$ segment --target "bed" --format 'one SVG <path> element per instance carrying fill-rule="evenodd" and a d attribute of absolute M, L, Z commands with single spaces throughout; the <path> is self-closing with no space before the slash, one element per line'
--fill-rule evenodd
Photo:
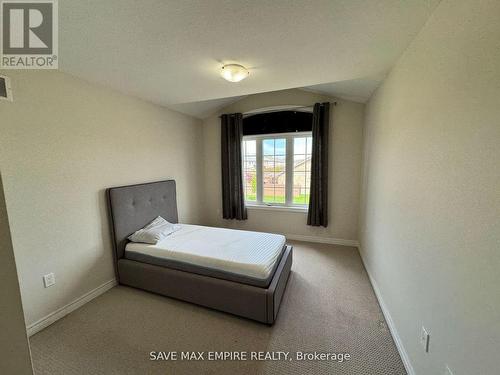
<path fill-rule="evenodd" d="M 291 270 L 293 248 L 286 244 L 283 236 L 257 232 L 243 231 L 183 224 L 178 223 L 175 180 L 169 180 L 142 184 L 117 187 L 107 189 L 107 194 L 113 242 L 116 275 L 119 283 L 185 301 L 244 317 L 268 324 L 275 322 Z M 161 216 L 178 227 L 175 232 L 154 245 L 129 242 L 127 237 L 157 217 Z"/>

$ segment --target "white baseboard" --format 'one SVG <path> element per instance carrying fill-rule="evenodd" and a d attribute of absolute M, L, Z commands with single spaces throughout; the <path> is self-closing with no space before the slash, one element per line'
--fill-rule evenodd
<path fill-rule="evenodd" d="M 323 243 L 339 245 L 355 247 L 359 247 L 359 242 L 355 240 L 340 239 L 327 237 L 313 236 L 302 235 L 290 234 L 285 234 L 285 237 L 290 240 L 295 240 L 308 242 Z"/>
<path fill-rule="evenodd" d="M 28 336 L 31 336 L 45 328 L 82 306 L 88 302 L 104 293 L 113 287 L 117 285 L 116 279 L 112 279 L 83 295 L 66 305 L 49 314 L 37 321 L 27 326 L 27 332 Z"/>
<path fill-rule="evenodd" d="M 410 360 L 407 352 L 398 333 L 397 329 L 390 313 L 384 301 L 380 290 L 374 278 L 372 277 L 370 272 L 365 261 L 364 261 L 362 253 L 360 248 L 360 255 L 365 268 L 369 278 L 371 284 L 376 296 L 389 329 L 408 375 L 416 375 L 416 374 Z"/>

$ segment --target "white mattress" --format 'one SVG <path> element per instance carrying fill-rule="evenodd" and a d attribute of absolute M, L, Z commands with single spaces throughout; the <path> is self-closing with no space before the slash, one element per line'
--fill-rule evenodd
<path fill-rule="evenodd" d="M 269 277 L 280 255 L 285 243 L 285 237 L 281 235 L 265 233 L 183 224 L 175 224 L 180 228 L 155 245 L 129 242 L 126 246 L 125 252 L 132 252 L 163 259 L 182 262 L 259 279 L 265 279 Z"/>

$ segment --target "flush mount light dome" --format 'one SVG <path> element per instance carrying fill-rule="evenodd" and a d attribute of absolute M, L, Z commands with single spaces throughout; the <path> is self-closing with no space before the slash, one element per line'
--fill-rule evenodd
<path fill-rule="evenodd" d="M 221 76 L 228 81 L 233 82 L 238 82 L 244 79 L 249 76 L 249 72 L 244 66 L 237 64 L 226 64 L 228 65 L 224 65 L 221 69 Z"/>

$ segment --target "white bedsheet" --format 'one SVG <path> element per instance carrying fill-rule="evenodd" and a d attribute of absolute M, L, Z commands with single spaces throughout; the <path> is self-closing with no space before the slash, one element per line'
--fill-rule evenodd
<path fill-rule="evenodd" d="M 261 279 L 266 279 L 271 273 L 285 243 L 285 237 L 281 235 L 265 233 L 183 224 L 176 224 L 180 228 L 155 245 L 142 243 L 127 243 L 125 251 L 139 253 L 155 257 L 184 262 L 196 265 Z"/>

